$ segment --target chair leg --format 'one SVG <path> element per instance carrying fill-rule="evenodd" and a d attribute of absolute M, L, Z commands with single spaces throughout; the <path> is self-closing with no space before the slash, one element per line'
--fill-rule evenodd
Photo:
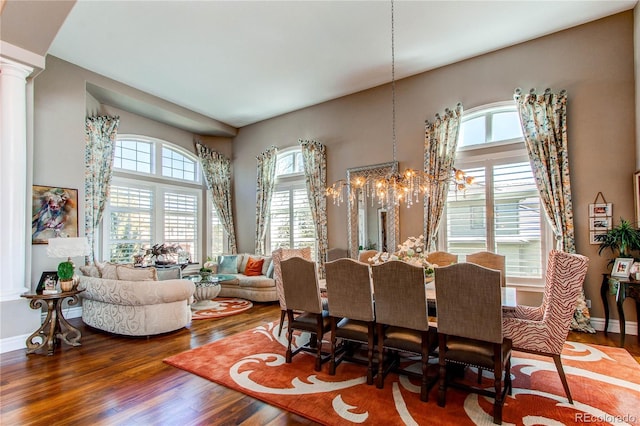
<path fill-rule="evenodd" d="M 427 375 L 428 371 L 429 344 L 428 331 L 422 331 L 421 356 L 422 377 L 421 386 L 420 400 L 424 402 L 428 402 L 428 379 Z"/>
<path fill-rule="evenodd" d="M 321 371 L 322 359 L 322 341 L 324 332 L 323 325 L 323 321 L 322 314 L 319 314 L 317 318 L 317 328 L 316 337 L 316 354 L 315 371 Z M 311 336 L 312 338 L 315 336 Z"/>
<path fill-rule="evenodd" d="M 494 344 L 494 387 L 495 389 L 493 421 L 496 424 L 502 424 L 502 415 L 503 397 L 502 390 L 503 384 L 502 380 L 503 372 L 503 367 L 502 348 L 502 344 Z"/>
<path fill-rule="evenodd" d="M 444 407 L 446 403 L 446 382 L 447 378 L 446 365 L 446 338 L 443 334 L 439 334 L 439 381 L 438 400 L 437 404 L 441 407 Z"/>
<path fill-rule="evenodd" d="M 377 388 L 382 389 L 384 385 L 384 363 L 383 361 L 384 347 L 383 343 L 384 339 L 384 330 L 382 324 L 377 324 L 378 338 L 378 367 Z"/>
<path fill-rule="evenodd" d="M 478 384 L 481 384 L 482 380 L 483 370 L 482 368 L 478 368 L 478 372 L 477 381 Z"/>
<path fill-rule="evenodd" d="M 278 338 L 279 336 L 280 338 L 283 327 L 286 312 L 285 310 L 281 310 L 280 319 L 280 325 L 278 333 Z"/>
<path fill-rule="evenodd" d="M 367 371 L 367 384 L 372 386 L 373 382 L 373 378 L 374 374 L 373 369 L 373 361 L 374 343 L 375 345 L 374 336 L 374 328 L 375 326 L 373 322 L 368 322 L 368 339 L 367 358 L 368 362 Z"/>
<path fill-rule="evenodd" d="M 565 374 L 562 364 L 560 355 L 557 354 L 552 355 L 558 372 L 565 391 L 567 397 L 570 404 L 574 404 L 573 403 L 569 387 Z"/>
<path fill-rule="evenodd" d="M 291 363 L 292 359 L 292 352 L 291 347 L 293 330 L 290 326 L 287 333 L 288 339 L 288 343 L 286 353 L 286 363 Z M 293 312 L 290 310 L 288 310 L 287 313 L 289 324 L 291 324 L 293 320 Z"/>
<path fill-rule="evenodd" d="M 336 361 L 335 357 L 336 349 L 336 340 L 337 342 L 336 333 L 336 327 L 337 319 L 334 317 L 331 318 L 331 351 L 329 367 L 329 375 L 335 375 L 336 369 Z"/>

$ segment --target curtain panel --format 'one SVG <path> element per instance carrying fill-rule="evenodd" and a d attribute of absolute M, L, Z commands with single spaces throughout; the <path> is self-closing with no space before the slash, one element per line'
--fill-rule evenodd
<path fill-rule="evenodd" d="M 231 162 L 223 155 L 206 147 L 198 142 L 196 142 L 196 149 L 203 171 L 208 188 L 212 194 L 213 204 L 221 220 L 223 226 L 228 236 L 229 249 L 232 254 L 237 253 L 237 248 L 232 208 L 231 185 Z"/>
<path fill-rule="evenodd" d="M 551 89 L 546 89 L 543 95 L 537 95 L 535 89 L 531 89 L 529 93 L 523 96 L 520 89 L 516 89 L 514 96 L 518 109 L 526 147 L 543 207 L 555 236 L 557 250 L 572 253 L 576 252 L 570 177 L 567 130 L 567 94 L 564 89 L 558 94 L 552 93 Z M 572 323 L 572 330 L 596 333 L 590 323 L 590 316 L 583 290 L 578 302 Z"/>
<path fill-rule="evenodd" d="M 91 252 L 85 259 L 85 264 L 91 264 L 95 262 L 95 250 L 96 238 L 108 198 L 112 176 L 114 151 L 119 121 L 119 116 L 93 116 L 86 118 L 85 123 L 85 232 Z"/>
<path fill-rule="evenodd" d="M 325 189 L 327 184 L 326 169 L 327 165 L 326 148 L 323 144 L 315 141 L 299 140 L 301 147 L 305 176 L 307 190 L 310 207 L 315 226 L 317 242 L 317 261 L 319 266 L 318 273 L 320 278 L 325 278 L 324 268 L 328 247 L 328 239 L 327 216 Z"/>
<path fill-rule="evenodd" d="M 270 208 L 275 182 L 275 175 L 277 159 L 277 148 L 272 146 L 257 156 L 257 174 L 256 197 L 256 228 L 255 251 L 256 255 L 265 255 L 266 245 L 266 233 L 270 215 Z"/>
<path fill-rule="evenodd" d="M 425 126 L 424 159 L 424 171 L 426 175 L 432 178 L 433 182 L 429 184 L 424 201 L 424 227 L 425 249 L 429 252 L 436 249 L 436 236 L 441 220 L 446 201 L 456 153 L 463 106 L 459 102 L 453 110 L 446 108 L 443 117 L 437 114 L 434 122 L 426 121 Z"/>

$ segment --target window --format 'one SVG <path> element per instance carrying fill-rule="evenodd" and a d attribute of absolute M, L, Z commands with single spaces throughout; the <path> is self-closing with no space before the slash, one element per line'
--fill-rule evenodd
<path fill-rule="evenodd" d="M 179 245 L 189 253 L 192 261 L 198 261 L 201 250 L 200 230 L 201 226 L 199 218 L 204 214 L 202 199 L 203 190 L 198 162 L 195 156 L 167 142 L 145 137 L 124 135 L 117 138 L 114 157 L 114 176 L 110 190 L 110 195 L 104 218 L 104 257 L 112 262 L 127 263 L 132 261 L 132 256 L 155 244 L 162 243 Z"/>
<path fill-rule="evenodd" d="M 509 102 L 470 111 L 462 119 L 456 166 L 475 178 L 475 184 L 462 192 L 451 186 L 447 200 L 441 235 L 441 249 L 463 255 L 484 250 L 492 251 L 506 256 L 506 267 L 507 281 L 511 284 L 543 284 L 546 257 L 550 232 L 541 204 L 526 150 L 515 104 Z"/>
<path fill-rule="evenodd" d="M 268 250 L 272 251 L 278 248 L 292 248 L 311 247 L 313 259 L 316 255 L 316 248 L 315 225 L 311 214 L 303 170 L 302 154 L 299 147 L 294 149 L 286 150 L 278 154 L 276 169 L 276 182 L 272 198 L 268 238 Z"/>

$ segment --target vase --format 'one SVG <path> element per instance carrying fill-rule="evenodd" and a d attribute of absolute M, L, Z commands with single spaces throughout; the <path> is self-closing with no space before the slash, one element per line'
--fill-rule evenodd
<path fill-rule="evenodd" d="M 60 287 L 63 292 L 67 292 L 73 290 L 74 284 L 74 283 L 73 279 L 69 280 L 61 280 L 59 281 Z"/>

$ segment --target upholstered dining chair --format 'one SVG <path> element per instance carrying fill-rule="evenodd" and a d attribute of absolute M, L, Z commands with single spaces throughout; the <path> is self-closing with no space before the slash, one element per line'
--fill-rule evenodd
<path fill-rule="evenodd" d="M 305 248 L 293 249 L 289 249 L 281 248 L 277 249 L 272 252 L 272 260 L 274 268 L 273 274 L 279 303 L 281 311 L 278 335 L 280 337 L 282 330 L 286 314 L 286 302 L 283 290 L 281 267 L 281 262 L 292 257 L 300 257 L 311 261 L 311 247 L 303 247 Z"/>
<path fill-rule="evenodd" d="M 466 255 L 466 262 L 475 264 L 491 269 L 497 270 L 501 272 L 501 283 L 502 287 L 506 287 L 506 276 L 505 261 L 505 257 L 506 256 L 487 251 L 482 251 Z"/>
<path fill-rule="evenodd" d="M 379 252 L 376 250 L 365 250 L 360 252 L 358 256 L 358 260 L 363 263 L 367 263 L 371 264 L 372 263 L 368 260 L 377 254 Z"/>
<path fill-rule="evenodd" d="M 573 403 L 569 387 L 561 361 L 561 353 L 568 334 L 578 298 L 581 291 L 588 267 L 589 258 L 581 255 L 552 250 L 548 257 L 545 288 L 541 305 L 537 307 L 518 305 L 514 312 L 506 313 L 503 322 L 504 335 L 513 341 L 513 349 L 519 351 L 552 357 L 564 388 L 568 401 Z"/>
<path fill-rule="evenodd" d="M 458 255 L 442 251 L 436 251 L 427 254 L 427 260 L 429 263 L 437 265 L 439 267 L 447 266 L 458 262 Z"/>
<path fill-rule="evenodd" d="M 392 260 L 379 265 L 372 266 L 372 273 L 375 302 L 376 329 L 378 342 L 378 365 L 377 388 L 383 388 L 385 375 L 392 370 L 396 372 L 421 379 L 420 399 L 428 402 L 428 391 L 437 381 L 437 373 L 430 379 L 428 375 L 428 362 L 430 354 L 435 350 L 437 343 L 436 331 L 433 324 L 429 325 L 427 310 L 427 303 L 424 280 L 424 269 L 405 262 Z M 419 355 L 421 360 L 421 374 L 411 370 L 402 369 L 399 364 L 399 352 L 407 352 Z M 388 357 L 390 362 L 384 365 L 384 348 L 390 352 Z"/>
<path fill-rule="evenodd" d="M 344 258 L 348 258 L 348 250 L 343 248 L 331 248 L 327 250 L 327 256 L 326 261 L 328 262 Z"/>
<path fill-rule="evenodd" d="M 298 257 L 293 257 L 281 262 L 283 289 L 287 303 L 288 335 L 288 343 L 286 353 L 286 362 L 291 363 L 292 357 L 301 351 L 314 353 L 316 357 L 315 370 L 320 371 L 322 363 L 329 360 L 329 353 L 322 353 L 322 342 L 324 334 L 329 331 L 330 325 L 329 311 L 323 309 L 317 275 L 315 262 Z M 300 330 L 310 332 L 311 338 L 308 344 L 299 346 L 296 350 L 292 351 L 293 330 Z"/>
<path fill-rule="evenodd" d="M 344 359 L 357 360 L 348 356 L 349 351 L 345 342 L 354 342 L 367 345 L 367 384 L 373 384 L 373 356 L 375 340 L 375 318 L 373 296 L 369 264 L 345 258 L 325 263 L 327 297 L 331 322 L 331 356 L 329 374 L 334 376 L 337 365 Z M 337 338 L 342 340 L 341 357 L 336 359 Z"/>
<path fill-rule="evenodd" d="M 502 409 L 506 393 L 511 391 L 511 341 L 504 336 L 502 330 L 502 317 L 500 272 L 470 263 L 461 263 L 435 269 L 435 280 L 438 314 L 437 323 L 438 331 L 439 375 L 438 406 L 445 406 L 447 387 L 451 386 L 494 398 L 493 421 L 497 424 L 502 424 Z M 493 389 L 488 389 L 466 385 L 456 379 L 454 374 L 446 370 L 454 364 L 477 367 L 480 375 L 482 370 L 494 371 Z"/>

